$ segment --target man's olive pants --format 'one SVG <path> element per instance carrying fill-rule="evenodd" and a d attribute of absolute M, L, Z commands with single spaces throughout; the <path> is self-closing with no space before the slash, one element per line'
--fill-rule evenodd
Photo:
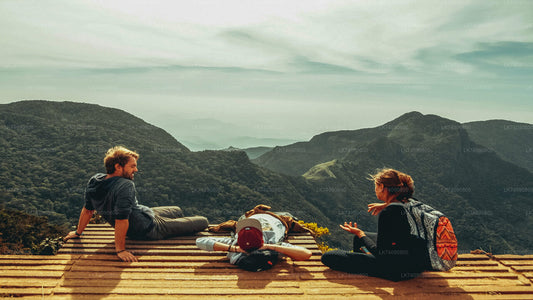
<path fill-rule="evenodd" d="M 192 234 L 196 232 L 202 231 L 208 227 L 208 219 L 202 216 L 197 216 L 185 217 L 180 207 L 174 206 L 166 206 L 162 207 L 157 207 L 151 208 L 155 215 L 155 227 L 147 234 L 147 238 L 153 240 L 159 240 L 177 236 Z"/>

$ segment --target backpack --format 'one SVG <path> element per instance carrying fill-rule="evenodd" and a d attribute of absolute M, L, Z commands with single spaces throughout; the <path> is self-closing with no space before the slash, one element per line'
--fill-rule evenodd
<path fill-rule="evenodd" d="M 407 217 L 410 225 L 412 234 L 425 240 L 427 244 L 427 248 L 430 266 L 432 270 L 439 271 L 447 271 L 456 265 L 458 254 L 457 245 L 457 239 L 452 226 L 451 222 L 444 214 L 430 206 L 420 202 L 411 198 L 409 202 L 404 204 L 407 213 Z"/>
<path fill-rule="evenodd" d="M 267 250 L 255 250 L 241 258 L 237 263 L 238 267 L 245 270 L 255 272 L 260 271 L 267 270 L 273 267 L 278 261 L 279 253 L 275 251 Z"/>

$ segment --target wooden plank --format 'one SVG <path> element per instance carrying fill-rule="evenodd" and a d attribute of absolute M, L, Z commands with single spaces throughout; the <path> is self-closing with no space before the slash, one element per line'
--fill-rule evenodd
<path fill-rule="evenodd" d="M 357 279 L 314 280 L 316 281 L 300 281 L 300 285 L 302 288 L 307 286 L 314 287 L 320 287 L 329 288 L 342 287 L 359 286 L 357 287 L 367 286 L 375 288 L 393 288 L 405 285 L 419 287 L 444 287 L 479 286 L 524 286 L 525 284 L 515 279 L 487 279 L 483 278 L 467 279 L 447 279 L 443 280 L 423 278 L 415 278 L 408 281 L 395 282 L 373 277 L 362 277 Z"/>
<path fill-rule="evenodd" d="M 18 277 L 39 278 L 60 278 L 65 273 L 62 271 L 51 271 L 29 270 L 4 270 L 0 276 L 1 277 Z"/>
<path fill-rule="evenodd" d="M 145 295 L 135 295 L 131 294 L 126 296 L 114 294 L 97 296 L 93 295 L 89 295 L 77 294 L 75 298 L 71 295 L 66 294 L 60 295 L 53 294 L 53 300 L 87 300 L 102 299 L 110 300 L 108 299 L 133 300 L 175 300 L 177 295 L 149 295 L 149 298 Z M 258 295 L 218 295 L 215 297 L 212 295 L 179 295 L 179 300 L 204 300 L 223 299 L 227 300 L 240 299 L 248 299 L 253 300 L 258 298 Z M 264 297 L 267 299 L 274 299 L 287 300 L 288 296 L 280 295 L 270 295 Z M 43 300 L 41 296 L 28 296 L 23 299 Z M 379 298 L 370 298 L 373 299 L 381 299 Z M 320 299 L 320 295 L 319 297 L 316 299 Z M 329 300 L 333 300 L 330 297 Z"/>
<path fill-rule="evenodd" d="M 145 273 L 197 273 L 204 272 L 208 274 L 222 273 L 231 274 L 242 273 L 242 271 L 236 267 L 231 268 L 232 264 L 226 264 L 218 266 L 214 266 L 212 263 L 208 266 L 203 267 L 201 266 L 191 266 L 171 268 L 152 268 L 148 267 L 140 268 L 129 268 L 109 266 L 74 266 L 71 272 L 115 272 L 130 273 L 134 272 Z"/>
<path fill-rule="evenodd" d="M 500 264 L 496 261 L 484 260 L 476 260 L 472 261 L 458 261 L 457 266 L 452 269 L 453 270 L 458 267 L 469 266 L 481 266 L 479 267 L 488 266 L 497 266 Z M 315 260 L 320 261 L 321 259 L 321 255 L 317 255 L 317 256 L 311 258 L 311 260 L 303 261 L 296 261 L 295 264 L 299 265 L 303 265 L 316 264 Z"/>
<path fill-rule="evenodd" d="M 492 294 L 496 293 L 507 294 L 533 294 L 533 287 L 529 286 L 465 286 L 460 288 L 464 290 L 464 291 L 468 293 L 483 294 Z"/>
<path fill-rule="evenodd" d="M 43 278 L 39 279 L 31 278 L 0 278 L 0 292 L 3 288 L 22 287 L 49 287 L 49 288 L 57 286 L 59 279 L 51 279 Z"/>
<path fill-rule="evenodd" d="M 198 280 L 229 281 L 237 281 L 241 278 L 245 278 L 247 280 L 298 280 L 299 274 L 284 272 L 269 272 L 272 270 L 260 272 L 250 272 L 239 270 L 233 274 L 226 274 L 222 273 L 215 276 L 209 273 L 201 272 L 200 273 L 196 272 L 183 273 L 179 272 L 175 273 L 149 273 L 127 272 L 113 272 L 108 270 L 107 272 L 69 272 L 65 274 L 65 280 L 76 279 L 82 279 L 89 278 L 117 282 L 126 279 L 174 280 L 194 281 Z"/>
<path fill-rule="evenodd" d="M 235 265 L 230 264 L 228 260 L 224 260 L 196 262 L 173 262 L 175 261 L 167 262 L 140 261 L 138 262 L 123 262 L 118 260 L 114 261 L 98 261 L 95 260 L 91 261 L 81 261 L 76 264 L 71 270 L 77 270 L 78 268 L 89 267 L 107 267 L 130 268 L 150 268 L 154 269 L 161 268 L 195 268 L 205 266 L 211 266 L 212 268 L 233 266 Z"/>
<path fill-rule="evenodd" d="M 19 258 L 18 260 L 10 259 L 0 259 L 0 266 L 29 266 L 52 265 L 61 266 L 72 265 L 74 262 L 74 260 L 56 260 L 52 259 L 42 260 L 27 260 L 26 257 L 22 257 L 24 258 Z"/>
<path fill-rule="evenodd" d="M 45 287 L 39 288 L 22 288 L 15 287 L 11 288 L 1 288 L 0 291 L 0 297 L 19 297 L 29 295 L 51 295 L 52 291 L 52 288 Z"/>
<path fill-rule="evenodd" d="M 366 289 L 361 287 L 352 286 L 354 287 L 350 287 L 338 288 L 340 287 L 333 288 L 329 288 L 319 287 L 321 288 L 309 287 L 304 289 L 306 295 L 312 296 L 319 295 L 338 295 L 340 298 L 340 295 L 349 295 L 353 297 L 366 297 L 366 295 L 391 296 L 393 295 L 392 293 L 383 289 L 370 288 Z"/>
<path fill-rule="evenodd" d="M 104 262 L 99 264 L 95 261 L 88 263 L 81 262 L 72 267 L 71 272 L 123 272 L 164 273 L 174 273 L 178 272 L 185 273 L 189 273 L 193 272 L 198 273 L 203 273 L 201 272 L 216 274 L 224 273 L 228 274 L 247 273 L 236 266 L 227 262 L 218 262 L 170 263 L 161 263 L 157 265 L 153 263 L 133 262 L 134 263 L 114 262 Z M 286 261 L 281 261 L 273 267 L 274 272 L 288 272 L 293 269 L 291 263 Z"/>
<path fill-rule="evenodd" d="M 379 294 L 400 296 L 408 295 L 413 296 L 421 293 L 440 294 L 474 294 L 489 295 L 497 293 L 500 294 L 529 294 L 533 293 L 533 288 L 526 286 L 475 286 L 453 287 L 444 288 L 440 287 L 429 288 L 411 285 L 405 285 L 401 287 L 397 286 L 390 292 L 382 288 L 378 289 L 370 287 L 366 288 L 357 286 L 358 287 L 334 288 L 306 288 L 305 291 L 306 295 L 313 295 L 317 294 L 322 295 L 332 294 L 330 295 L 347 294 L 355 295 L 360 294 Z"/>
<path fill-rule="evenodd" d="M 137 255 L 139 262 L 220 262 L 228 262 L 229 260 L 226 255 L 226 253 L 220 252 L 219 255 L 207 256 L 201 256 L 179 255 L 174 256 L 154 255 Z M 81 256 L 80 262 L 85 261 L 109 261 L 120 262 L 117 256 L 113 254 L 85 254 Z M 305 261 L 294 261 L 287 257 L 280 259 L 289 261 L 293 264 L 318 265 L 323 265 L 320 261 L 320 256 L 312 256 L 311 259 L 313 260 Z M 127 263 L 121 262 L 125 264 Z"/>
<path fill-rule="evenodd" d="M 423 272 L 419 277 L 427 279 L 476 279 L 480 278 L 485 279 L 491 278 L 498 279 L 518 279 L 518 275 L 513 273 L 505 272 Z M 322 272 L 301 272 L 300 275 L 302 280 L 312 280 L 335 279 L 346 279 L 348 278 L 355 279 L 368 278 L 362 275 L 352 274 L 330 270 L 327 270 Z"/>
<path fill-rule="evenodd" d="M 476 299 L 483 300 L 487 299 L 500 300 L 509 300 L 513 299 L 528 300 L 533 299 L 533 295 L 527 294 L 508 294 L 502 295 L 494 294 L 486 295 L 482 295 L 470 294 L 472 295 L 467 295 L 472 299 Z"/>
<path fill-rule="evenodd" d="M 135 268 L 174 268 L 197 267 L 201 267 L 207 265 L 215 267 L 225 267 L 229 265 L 232 266 L 235 266 L 231 264 L 230 265 L 229 260 L 224 260 L 196 262 L 173 262 L 175 261 L 167 262 L 140 261 L 138 262 L 122 262 L 118 260 L 114 261 L 98 261 L 94 260 L 92 261 L 81 261 L 76 264 L 74 268 L 84 267 L 88 267 L 90 266 L 95 267 L 99 266 L 106 267 Z M 281 261 L 279 263 L 283 264 L 287 262 Z"/>
<path fill-rule="evenodd" d="M 151 255 L 138 255 L 137 257 L 139 261 L 144 262 L 211 262 L 224 261 L 228 262 L 229 260 L 223 252 L 218 255 L 208 256 L 201 256 L 179 255 L 173 256 Z M 80 260 L 81 261 L 111 261 L 120 262 L 119 258 L 114 254 L 94 254 L 96 255 L 84 254 Z"/>
<path fill-rule="evenodd" d="M 59 254 L 57 255 L 4 255 L 0 255 L 0 259 L 3 260 L 22 260 L 20 259 L 29 260 L 74 260 L 78 259 L 81 255 Z"/>
<path fill-rule="evenodd" d="M 136 255 L 182 255 L 211 256 L 215 256 L 226 255 L 226 252 L 214 252 L 206 251 L 198 249 L 194 250 L 167 249 L 160 250 L 158 249 L 134 249 L 136 250 L 130 251 Z M 115 248 L 84 248 L 80 249 L 72 248 L 62 248 L 64 253 L 69 253 L 98 254 L 115 254 Z"/>
<path fill-rule="evenodd" d="M 455 267 L 451 270 L 454 271 L 461 271 L 480 272 L 509 272 L 509 268 L 497 265 L 488 265 L 486 266 L 461 266 Z"/>
<path fill-rule="evenodd" d="M 528 260 L 533 261 L 533 255 L 518 255 L 505 254 L 501 255 L 494 255 L 494 257 L 498 260 Z"/>
<path fill-rule="evenodd" d="M 124 287 L 146 288 L 165 287 L 171 285 L 172 288 L 220 288 L 234 288 L 236 289 L 245 287 L 252 288 L 298 288 L 300 284 L 298 281 L 277 280 L 261 282 L 254 280 L 239 279 L 238 281 L 203 281 L 199 280 L 195 281 L 180 281 L 158 280 L 147 280 L 143 279 L 139 280 L 122 280 L 117 282 L 94 279 L 77 279 L 65 280 L 60 283 L 60 287 L 92 287 L 96 286 L 105 287 L 115 287 L 126 288 Z"/>
<path fill-rule="evenodd" d="M 166 286 L 168 287 L 146 288 L 139 288 L 133 289 L 128 287 L 126 288 L 119 287 L 110 289 L 103 287 L 77 287 L 73 288 L 67 287 L 54 288 L 54 295 L 60 295 L 64 294 L 75 295 L 80 294 L 91 295 L 107 295 L 111 294 L 124 295 L 130 295 L 134 294 L 139 295 L 214 295 L 212 296 L 221 295 L 303 295 L 303 291 L 298 288 L 266 288 L 258 289 L 250 288 L 244 289 L 226 288 L 222 287 L 214 289 L 182 288 L 174 288 Z"/>
<path fill-rule="evenodd" d="M 500 260 L 499 262 L 507 266 L 533 266 L 533 260 Z"/>
<path fill-rule="evenodd" d="M 488 260 L 466 260 L 464 261 L 457 261 L 456 267 L 463 266 L 493 266 L 498 265 L 500 264 L 496 261 Z"/>
<path fill-rule="evenodd" d="M 209 267 L 187 268 L 174 268 L 170 269 L 160 268 L 126 268 L 128 269 L 113 267 L 86 267 L 73 269 L 72 272 L 112 272 L 125 274 L 130 273 L 171 274 L 179 273 L 186 274 L 200 274 L 211 275 L 214 277 L 221 275 L 232 275 L 234 274 L 239 275 L 243 275 L 243 270 L 236 267 L 232 268 L 225 268 L 225 266 L 221 266 L 217 268 L 210 266 Z M 286 274 L 292 271 L 287 268 L 285 269 L 280 269 L 276 272 L 279 274 Z M 70 272 L 67 276 L 74 276 Z"/>
<path fill-rule="evenodd" d="M 487 260 L 491 259 L 486 255 L 482 254 L 459 254 L 458 257 L 458 261 L 465 260 Z"/>
<path fill-rule="evenodd" d="M 41 265 L 39 266 L 3 266 L 0 268 L 4 271 L 9 270 L 18 270 L 37 271 L 66 271 L 70 269 L 71 267 L 70 265 L 64 266 L 66 265 Z"/>
<path fill-rule="evenodd" d="M 509 269 L 505 267 L 497 266 L 488 266 L 483 268 L 481 267 L 457 267 L 448 272 L 425 272 L 422 274 L 455 274 L 476 273 L 499 273 L 503 272 L 511 274 L 514 273 L 509 273 Z M 299 265 L 300 272 L 311 272 L 316 273 L 323 272 L 332 270 L 328 267 L 323 265 L 311 265 L 303 266 Z"/>

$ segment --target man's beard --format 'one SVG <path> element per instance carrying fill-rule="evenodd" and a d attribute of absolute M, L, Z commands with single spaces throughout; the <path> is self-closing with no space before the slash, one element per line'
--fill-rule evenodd
<path fill-rule="evenodd" d="M 129 173 L 127 173 L 123 171 L 122 177 L 132 180 L 134 179 L 134 174 L 133 172 L 128 174 Z"/>

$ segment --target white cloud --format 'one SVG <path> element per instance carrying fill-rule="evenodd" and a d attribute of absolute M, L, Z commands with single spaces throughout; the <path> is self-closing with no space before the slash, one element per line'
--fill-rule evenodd
<path fill-rule="evenodd" d="M 436 47 L 451 54 L 473 50 L 476 43 L 500 40 L 503 34 L 511 32 L 510 38 L 519 39 L 524 28 L 523 20 L 516 20 L 505 11 L 500 18 L 469 24 L 467 28 L 444 28 L 463 9 L 469 9 L 475 5 L 460 1 L 443 2 L 429 1 L 188 1 L 137 1 L 99 1 L 87 2 L 55 1 L 51 2 L 11 1 L 1 3 L 3 12 L 0 32 L 7 42 L 0 54 L 8 59 L 2 61 L 9 66 L 53 66 L 54 62 L 59 67 L 117 67 L 163 65 L 255 68 L 287 72 L 298 71 L 292 64 L 295 57 L 303 57 L 315 62 L 336 65 L 376 74 L 388 73 L 396 66 L 421 69 L 429 67 L 415 58 L 420 50 Z M 470 70 L 464 66 L 456 70 L 463 73 Z M 242 37 L 231 37 L 231 33 L 241 33 Z M 35 47 L 39 48 L 39 55 L 35 55 Z M 486 5 L 476 2 L 483 9 Z"/>
<path fill-rule="evenodd" d="M 275 120 L 284 128 L 291 128 L 305 135 L 315 130 L 371 124 L 376 125 L 409 110 L 439 109 L 431 113 L 449 113 L 447 101 L 455 100 L 453 109 L 469 111 L 483 103 L 485 111 L 479 115 L 496 115 L 512 109 L 501 100 L 516 101 L 522 112 L 532 108 L 524 105 L 531 89 L 531 58 L 517 55 L 514 51 L 532 44 L 533 1 L 337 1 L 140 1 L 3 0 L 0 4 L 0 98 L 5 102 L 21 99 L 84 100 L 131 110 L 127 104 L 134 100 L 139 114 L 171 107 L 175 115 L 192 119 L 210 118 L 231 122 L 238 119 L 243 127 L 256 120 Z M 361 122 L 355 123 L 350 118 L 352 110 Z M 516 110 L 511 114 L 524 118 Z M 386 116 L 380 115 L 386 106 Z M 512 46 L 507 49 L 499 44 Z"/>

